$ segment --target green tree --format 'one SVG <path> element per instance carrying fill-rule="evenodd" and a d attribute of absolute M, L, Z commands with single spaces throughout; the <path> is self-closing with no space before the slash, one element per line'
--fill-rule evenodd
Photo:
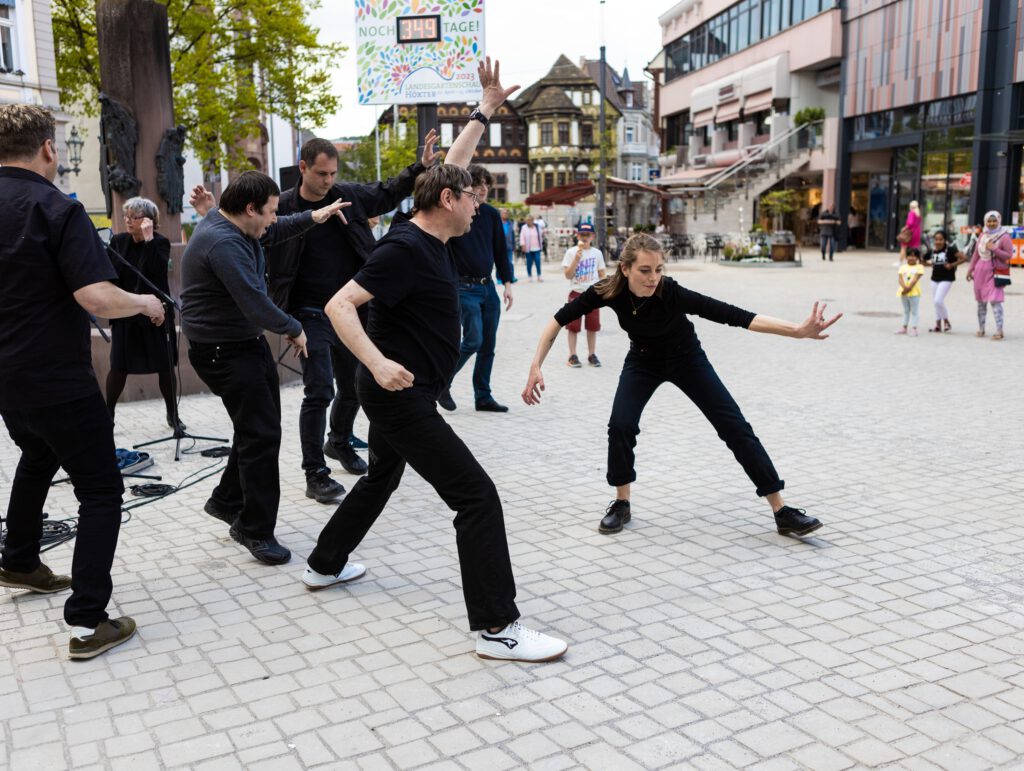
<path fill-rule="evenodd" d="M 248 168 L 248 163 L 236 143 L 242 138 L 258 135 L 260 114 L 271 111 L 298 126 L 317 126 L 338 109 L 339 100 L 331 91 L 329 69 L 346 50 L 342 45 L 319 43 L 318 30 L 309 24 L 308 12 L 319 6 L 319 0 L 167 0 L 172 82 L 176 122 L 187 127 L 189 144 L 212 170 Z M 100 79 L 95 0 L 52 0 L 54 38 L 57 49 L 57 73 L 63 106 L 88 115 L 97 114 Z"/>
<path fill-rule="evenodd" d="M 386 142 L 382 131 L 380 147 L 381 163 L 381 180 L 395 176 L 418 159 L 418 135 L 416 120 L 409 120 L 402 123 L 405 127 L 404 139 L 397 136 L 395 132 L 389 130 Z M 372 132 L 341 155 L 339 166 L 339 179 L 358 182 L 372 182 L 378 179 L 376 169 L 376 136 Z"/>

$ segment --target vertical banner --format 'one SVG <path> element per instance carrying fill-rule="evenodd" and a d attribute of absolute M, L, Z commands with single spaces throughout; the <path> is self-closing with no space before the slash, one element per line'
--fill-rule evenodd
<path fill-rule="evenodd" d="M 355 0 L 356 22 L 358 100 L 360 104 L 403 104 L 477 101 L 483 96 L 477 75 L 477 67 L 484 54 L 484 0 Z"/>

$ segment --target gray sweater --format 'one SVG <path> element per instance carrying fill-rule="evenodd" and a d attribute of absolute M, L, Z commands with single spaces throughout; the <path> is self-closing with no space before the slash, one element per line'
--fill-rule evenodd
<path fill-rule="evenodd" d="M 182 330 L 190 341 L 201 343 L 235 342 L 259 337 L 264 330 L 295 337 L 302 332 L 301 323 L 275 305 L 267 295 L 266 268 L 263 245 L 270 246 L 301 234 L 314 225 L 311 211 L 277 218 L 260 241 L 251 238 L 214 209 L 199 223 L 183 254 L 181 306 Z"/>

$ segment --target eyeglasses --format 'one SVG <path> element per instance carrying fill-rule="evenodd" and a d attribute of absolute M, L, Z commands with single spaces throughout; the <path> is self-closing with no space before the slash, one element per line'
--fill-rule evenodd
<path fill-rule="evenodd" d="M 140 221 L 146 219 L 148 215 L 134 215 L 126 214 L 124 219 L 131 221 Z"/>
<path fill-rule="evenodd" d="M 473 199 L 475 205 L 478 206 L 481 204 L 481 197 L 473 191 L 465 189 L 461 192 L 469 196 Z"/>

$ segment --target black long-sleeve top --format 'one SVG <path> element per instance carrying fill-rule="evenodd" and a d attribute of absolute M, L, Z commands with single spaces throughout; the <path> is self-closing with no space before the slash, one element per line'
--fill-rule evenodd
<path fill-rule="evenodd" d="M 593 286 L 561 308 L 554 317 L 561 327 L 597 308 L 608 307 L 615 312 L 620 326 L 635 345 L 658 350 L 683 347 L 698 340 L 694 327 L 687 314 L 696 315 L 714 322 L 748 329 L 756 314 L 751 312 L 682 287 L 667 275 L 661 279 L 660 293 L 644 298 L 633 295 L 628 288 L 612 299 L 602 298 Z"/>
<path fill-rule="evenodd" d="M 461 277 L 476 278 L 490 277 L 493 269 L 497 271 L 498 278 L 505 282 L 512 282 L 512 273 L 507 254 L 503 225 L 498 210 L 485 203 L 480 205 L 469 232 L 464 235 L 450 239 L 448 243 L 453 254 L 458 272 Z"/>
<path fill-rule="evenodd" d="M 137 241 L 128 233 L 117 233 L 111 239 L 109 246 L 158 288 L 166 294 L 170 293 L 168 277 L 171 244 L 167 238 L 156 232 L 150 241 Z M 150 294 L 153 290 L 143 282 L 136 273 L 114 259 L 114 268 L 118 275 L 117 285 L 126 291 L 137 294 Z"/>

